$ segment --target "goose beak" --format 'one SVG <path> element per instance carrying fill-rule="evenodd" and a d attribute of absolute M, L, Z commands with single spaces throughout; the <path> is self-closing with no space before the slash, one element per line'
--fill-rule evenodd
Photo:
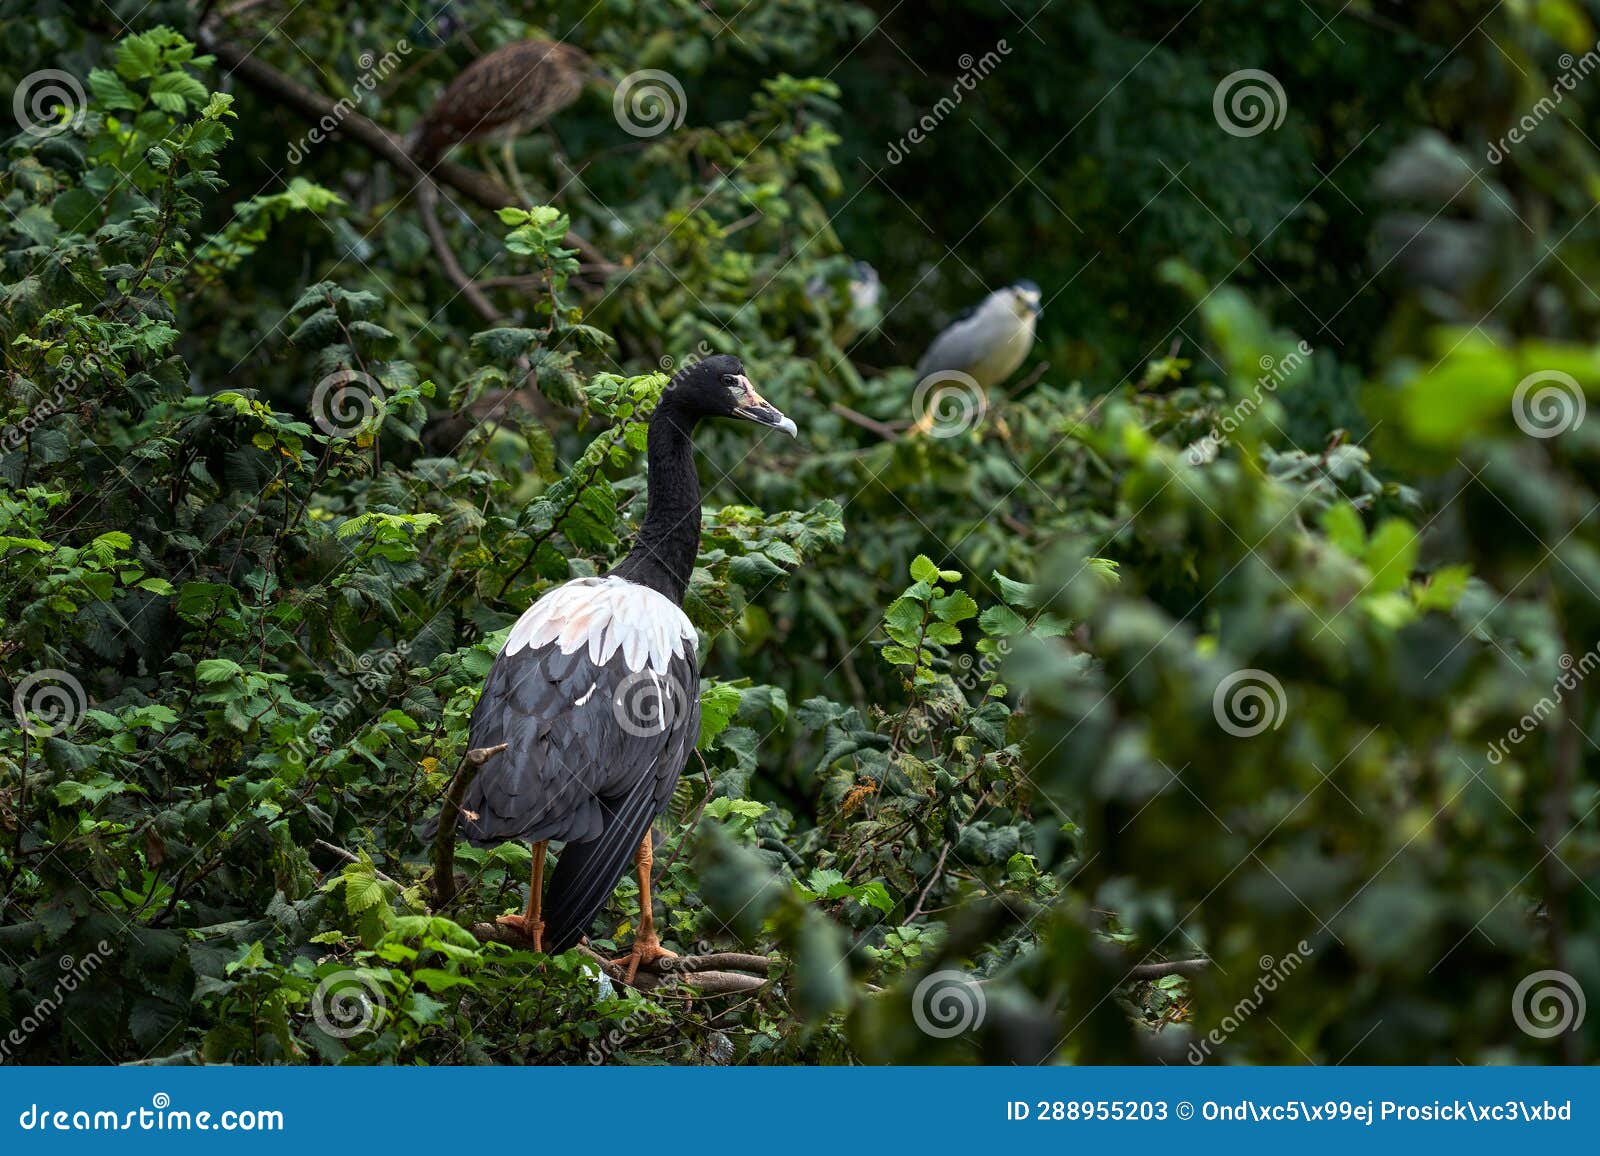
<path fill-rule="evenodd" d="M 797 428 L 794 422 L 761 396 L 745 376 L 737 377 L 737 385 L 742 388 L 744 400 L 731 411 L 733 416 L 761 425 L 781 430 L 797 438 Z"/>

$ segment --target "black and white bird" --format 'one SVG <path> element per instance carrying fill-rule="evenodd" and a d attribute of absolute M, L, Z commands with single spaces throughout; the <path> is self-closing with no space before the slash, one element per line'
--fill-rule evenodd
<path fill-rule="evenodd" d="M 1038 285 L 1026 279 L 990 293 L 977 307 L 948 325 L 931 343 L 917 365 L 916 373 L 919 383 L 941 372 L 970 376 L 984 391 L 1001 384 L 1022 365 L 1033 345 L 1037 320 L 1041 311 L 1041 294 Z"/>
<path fill-rule="evenodd" d="M 639 967 L 669 956 L 655 933 L 651 899 L 652 823 L 667 805 L 699 733 L 697 632 L 680 606 L 700 548 L 701 500 L 691 438 L 702 417 L 731 417 L 796 434 L 796 425 L 756 392 L 737 357 L 718 354 L 679 372 L 664 391 L 647 427 L 648 499 L 646 515 L 629 554 L 603 576 L 573 579 L 545 594 L 516 621 L 487 679 L 470 725 L 470 747 L 508 746 L 481 769 L 463 801 L 462 832 L 479 847 L 519 838 L 531 841 L 534 859 L 525 913 L 499 917 L 540 950 L 562 952 L 579 942 L 633 857 L 640 887 L 641 920 L 627 963 L 629 983 Z M 544 855 L 551 839 L 565 844 L 543 896 Z"/>

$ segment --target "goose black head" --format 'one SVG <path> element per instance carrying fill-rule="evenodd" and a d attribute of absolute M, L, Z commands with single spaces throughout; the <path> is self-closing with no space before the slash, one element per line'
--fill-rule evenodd
<path fill-rule="evenodd" d="M 663 399 L 664 404 L 669 400 L 678 411 L 693 417 L 730 417 L 781 430 L 795 437 L 797 429 L 794 423 L 760 395 L 745 374 L 741 361 L 733 355 L 715 355 L 699 361 L 673 378 Z"/>

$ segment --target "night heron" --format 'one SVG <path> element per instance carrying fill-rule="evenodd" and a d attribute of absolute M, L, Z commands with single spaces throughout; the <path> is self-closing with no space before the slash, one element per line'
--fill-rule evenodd
<path fill-rule="evenodd" d="M 866 261 L 854 260 L 847 266 L 847 276 L 841 279 L 820 274 L 811 278 L 806 285 L 807 296 L 824 306 L 835 319 L 831 341 L 841 349 L 875 327 L 882 321 L 882 285 L 876 269 Z"/>
<path fill-rule="evenodd" d="M 1033 281 L 1023 280 L 989 294 L 978 307 L 947 326 L 931 343 L 916 367 L 919 382 L 941 373 L 966 375 L 986 390 L 1006 380 L 1024 362 L 1034 342 L 1036 321 L 1040 313 L 1040 289 Z"/>
<path fill-rule="evenodd" d="M 500 139 L 508 149 L 514 140 L 575 102 L 588 81 L 600 77 L 592 61 L 583 51 L 571 45 L 545 39 L 530 39 L 507 44 L 478 58 L 450 83 L 412 132 L 409 139 L 414 160 L 426 167 L 458 143 Z"/>
<path fill-rule="evenodd" d="M 648 424 L 648 509 L 629 555 L 603 576 L 576 578 L 549 591 L 519 617 L 492 667 L 470 725 L 469 748 L 508 747 L 480 770 L 463 800 L 461 831 L 477 847 L 521 838 L 532 842 L 532 875 L 524 913 L 499 919 L 539 950 L 557 953 L 575 946 L 611 893 L 632 855 L 638 875 L 642 916 L 627 962 L 626 982 L 632 982 L 638 968 L 671 957 L 655 933 L 651 899 L 652 823 L 665 809 L 699 734 L 697 632 L 680 606 L 700 549 L 701 506 L 691 438 L 702 417 L 734 417 L 795 435 L 795 425 L 755 391 L 736 357 L 718 354 L 679 372 L 668 385 Z M 546 847 L 552 839 L 565 843 L 546 894 L 542 894 Z"/>

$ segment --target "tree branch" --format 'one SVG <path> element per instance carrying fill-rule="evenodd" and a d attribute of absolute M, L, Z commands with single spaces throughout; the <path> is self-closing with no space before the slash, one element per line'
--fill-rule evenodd
<path fill-rule="evenodd" d="M 1161 978 L 1170 975 L 1192 976 L 1200 973 L 1211 965 L 1211 961 L 1203 956 L 1191 959 L 1166 961 L 1134 965 L 1129 971 L 1128 978 L 1137 981 L 1144 981 Z"/>
<path fill-rule="evenodd" d="M 253 56 L 243 48 L 219 36 L 209 27 L 201 27 L 196 36 L 202 48 L 216 56 L 229 72 L 278 104 L 288 107 L 316 125 L 327 121 L 328 131 L 348 138 L 420 183 L 430 178 L 452 188 L 470 200 L 491 211 L 516 204 L 516 198 L 494 179 L 472 169 L 441 159 L 427 172 L 410 156 L 400 138 L 356 111 L 340 109 L 335 101 L 303 85 Z M 585 261 L 609 271 L 615 268 L 592 244 L 575 232 L 568 232 L 563 243 L 579 251 Z"/>
<path fill-rule="evenodd" d="M 489 758 L 507 749 L 507 742 L 496 746 L 468 750 L 456 772 L 444 798 L 431 857 L 433 868 L 436 909 L 442 909 L 455 899 L 454 857 L 457 827 L 465 793 L 481 767 Z"/>
<path fill-rule="evenodd" d="M 895 429 L 888 425 L 837 402 L 829 405 L 832 412 L 850 422 L 877 435 L 885 440 L 893 441 L 898 439 L 899 435 Z"/>
<path fill-rule="evenodd" d="M 438 199 L 437 190 L 430 179 L 424 178 L 417 187 L 418 211 L 435 253 L 447 277 L 475 310 L 491 325 L 501 325 L 503 318 L 481 289 L 466 273 L 459 262 L 438 219 L 436 210 Z"/>

